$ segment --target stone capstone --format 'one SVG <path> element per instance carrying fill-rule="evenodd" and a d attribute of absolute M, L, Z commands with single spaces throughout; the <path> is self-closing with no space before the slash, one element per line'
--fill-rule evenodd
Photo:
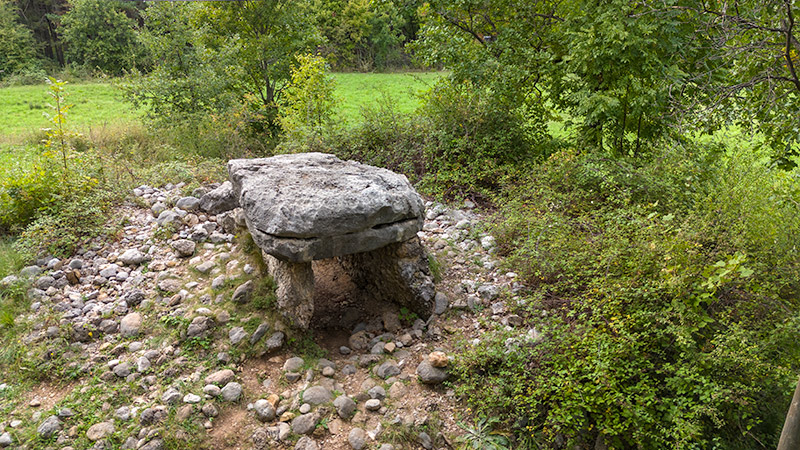
<path fill-rule="evenodd" d="M 387 170 L 350 161 L 343 161 L 332 155 L 317 153 L 303 153 L 256 159 L 229 160 L 228 169 L 234 193 L 243 209 L 248 228 L 259 247 L 267 253 L 285 261 L 304 262 L 369 251 L 394 243 L 406 241 L 422 229 L 424 208 L 422 200 L 404 176 Z"/>

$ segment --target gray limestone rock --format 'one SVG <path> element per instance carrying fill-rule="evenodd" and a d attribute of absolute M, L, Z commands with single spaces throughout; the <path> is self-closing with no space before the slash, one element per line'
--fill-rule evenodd
<path fill-rule="evenodd" d="M 283 261 L 264 252 L 263 256 L 269 273 L 275 281 L 277 286 L 276 291 L 277 302 L 279 311 L 291 322 L 301 328 L 308 328 L 313 314 L 314 275 L 311 263 L 294 263 Z"/>
<path fill-rule="evenodd" d="M 316 426 L 320 418 L 314 413 L 310 413 L 301 415 L 293 419 L 291 423 L 292 430 L 294 433 L 303 435 L 312 433 Z"/>
<path fill-rule="evenodd" d="M 318 450 L 319 448 L 316 442 L 312 439 L 306 436 L 299 438 L 294 448 L 296 450 Z"/>
<path fill-rule="evenodd" d="M 276 416 L 276 412 L 274 407 L 268 401 L 264 399 L 260 399 L 254 403 L 253 407 L 259 420 L 263 422 L 268 422 L 274 420 Z"/>
<path fill-rule="evenodd" d="M 61 429 L 61 420 L 55 415 L 53 415 L 48 417 L 45 421 L 41 423 L 37 429 L 37 435 L 43 439 L 49 439 L 57 432 Z"/>
<path fill-rule="evenodd" d="M 164 450 L 165 446 L 164 447 L 164 442 L 161 438 L 157 438 L 150 441 L 139 448 L 139 450 Z"/>
<path fill-rule="evenodd" d="M 232 160 L 227 164 L 234 192 L 244 212 L 248 226 L 255 241 L 265 252 L 287 261 L 302 262 L 374 250 L 391 243 L 402 242 L 414 237 L 422 227 L 423 201 L 405 177 L 390 171 L 350 161 L 342 161 L 332 155 L 317 153 L 306 153 L 274 156 L 270 158 Z"/>
<path fill-rule="evenodd" d="M 34 286 L 38 289 L 45 290 L 55 285 L 56 281 L 52 276 L 46 275 L 39 278 L 34 282 Z"/>
<path fill-rule="evenodd" d="M 206 384 L 224 385 L 233 380 L 235 375 L 233 371 L 229 369 L 224 369 L 215 372 L 207 376 L 204 380 Z"/>
<path fill-rule="evenodd" d="M 190 324 L 187 329 L 187 337 L 189 338 L 204 335 L 208 330 L 212 329 L 215 325 L 213 319 L 205 316 L 199 316 L 194 318 Z"/>
<path fill-rule="evenodd" d="M 359 428 L 353 428 L 350 432 L 348 436 L 348 441 L 354 450 L 363 450 L 366 446 L 367 433 L 363 429 Z"/>
<path fill-rule="evenodd" d="M 434 313 L 440 315 L 447 311 L 449 305 L 449 301 L 447 295 L 441 292 L 436 292 L 434 301 L 435 299 Z"/>
<path fill-rule="evenodd" d="M 132 290 L 124 293 L 120 298 L 126 303 L 129 308 L 137 306 L 145 299 L 145 295 L 141 290 L 137 289 Z"/>
<path fill-rule="evenodd" d="M 217 188 L 203 195 L 200 201 L 199 208 L 210 214 L 217 215 L 235 208 L 238 207 L 238 198 L 234 192 L 232 185 L 230 181 L 226 181 Z"/>
<path fill-rule="evenodd" d="M 121 363 L 114 366 L 113 371 L 115 375 L 121 378 L 124 378 L 131 374 L 131 367 L 129 363 Z"/>
<path fill-rule="evenodd" d="M 171 245 L 172 247 L 180 257 L 189 257 L 193 255 L 195 251 L 196 245 L 194 241 L 187 239 L 179 239 L 174 241 L 173 241 Z"/>
<path fill-rule="evenodd" d="M 385 389 L 381 386 L 375 386 L 371 388 L 370 388 L 368 392 L 369 396 L 373 399 L 382 400 L 386 398 L 386 393 Z"/>
<path fill-rule="evenodd" d="M 437 384 L 443 382 L 447 377 L 447 372 L 432 366 L 426 358 L 418 365 L 416 372 L 421 382 L 425 384 Z"/>
<path fill-rule="evenodd" d="M 33 265 L 31 266 L 27 266 L 20 270 L 20 277 L 22 278 L 31 279 L 37 276 L 42 273 L 42 269 L 37 266 Z"/>
<path fill-rule="evenodd" d="M 130 313 L 125 316 L 120 322 L 119 329 L 121 335 L 126 338 L 130 337 L 134 337 L 138 335 L 141 331 L 142 322 L 142 318 L 141 314 L 137 313 Z"/>
<path fill-rule="evenodd" d="M 178 200 L 174 205 L 178 208 L 187 211 L 195 210 L 199 208 L 201 200 L 195 197 L 187 196 L 188 197 L 183 197 Z"/>
<path fill-rule="evenodd" d="M 381 404 L 380 400 L 376 399 L 370 399 L 365 402 L 365 408 L 369 411 L 376 411 L 380 409 L 381 405 Z"/>
<path fill-rule="evenodd" d="M 257 343 L 268 331 L 270 327 L 268 323 L 261 323 L 254 332 L 249 341 L 251 345 Z"/>
<path fill-rule="evenodd" d="M 392 376 L 399 375 L 401 370 L 396 361 L 392 360 L 388 360 L 375 368 L 375 374 L 381 378 L 386 379 Z"/>
<path fill-rule="evenodd" d="M 157 215 L 156 221 L 159 226 L 172 225 L 176 226 L 180 226 L 181 222 L 181 215 L 177 212 L 173 210 L 164 210 Z"/>
<path fill-rule="evenodd" d="M 167 205 L 165 203 L 161 202 L 157 202 L 151 206 L 151 211 L 154 217 L 159 217 L 162 213 L 168 209 Z"/>
<path fill-rule="evenodd" d="M 170 388 L 162 394 L 161 401 L 169 405 L 174 405 L 180 402 L 183 396 L 181 394 L 176 388 Z"/>
<path fill-rule="evenodd" d="M 230 402 L 234 402 L 238 401 L 241 396 L 242 392 L 242 386 L 238 383 L 234 382 L 230 382 L 223 387 L 221 391 L 222 398 L 226 401 Z"/>
<path fill-rule="evenodd" d="M 339 416 L 344 419 L 348 419 L 354 414 L 356 407 L 356 403 L 349 396 L 343 395 L 338 397 L 334 400 L 333 404 Z"/>
<path fill-rule="evenodd" d="M 87 438 L 91 441 L 97 441 L 105 438 L 112 435 L 114 433 L 115 429 L 113 422 L 101 422 L 91 426 L 86 433 Z"/>
<path fill-rule="evenodd" d="M 229 332 L 229 339 L 234 346 L 246 338 L 248 334 L 243 327 L 233 327 Z"/>
<path fill-rule="evenodd" d="M 248 281 L 237 287 L 233 294 L 232 299 L 234 303 L 248 303 L 255 288 L 255 282 L 252 280 L 248 280 Z"/>
<path fill-rule="evenodd" d="M 145 261 L 145 255 L 137 249 L 129 249 L 119 256 L 118 260 L 124 264 L 129 265 L 138 265 Z"/>
<path fill-rule="evenodd" d="M 270 338 L 265 341 L 265 351 L 269 353 L 278 350 L 283 346 L 285 339 L 285 334 L 282 332 L 274 332 L 270 337 Z"/>
<path fill-rule="evenodd" d="M 201 408 L 201 412 L 207 417 L 217 417 L 219 414 L 219 412 L 215 405 L 211 403 L 207 403 Z"/>
<path fill-rule="evenodd" d="M 331 392 L 326 388 L 322 386 L 314 386 L 307 389 L 303 392 L 303 401 L 312 405 L 317 405 L 329 402 L 333 400 L 333 396 Z"/>
<path fill-rule="evenodd" d="M 283 366 L 283 370 L 287 372 L 297 372 L 302 368 L 304 364 L 304 360 L 299 357 L 294 357 L 287 359 Z"/>

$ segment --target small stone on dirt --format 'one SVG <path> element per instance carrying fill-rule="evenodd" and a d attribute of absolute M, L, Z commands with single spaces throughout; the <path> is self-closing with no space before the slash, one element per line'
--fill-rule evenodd
<path fill-rule="evenodd" d="M 230 382 L 222 388 L 221 393 L 223 399 L 228 402 L 234 402 L 238 401 L 241 396 L 242 392 L 242 386 L 238 383 L 234 382 Z"/>
<path fill-rule="evenodd" d="M 348 436 L 348 441 L 351 446 L 354 450 L 361 450 L 365 448 L 366 444 L 367 434 L 363 429 L 359 428 L 353 428 L 350 432 Z"/>

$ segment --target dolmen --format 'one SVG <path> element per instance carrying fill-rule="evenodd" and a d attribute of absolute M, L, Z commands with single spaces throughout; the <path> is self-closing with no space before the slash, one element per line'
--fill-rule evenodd
<path fill-rule="evenodd" d="M 314 261 L 334 259 L 361 290 L 378 300 L 392 302 L 409 309 L 424 318 L 429 316 L 433 310 L 435 289 L 429 272 L 428 257 L 417 236 L 423 225 L 424 203 L 405 176 L 380 168 L 351 161 L 343 161 L 332 155 L 320 153 L 301 153 L 254 159 L 229 160 L 228 168 L 233 194 L 242 210 L 247 227 L 263 254 L 267 268 L 277 285 L 277 300 L 279 311 L 297 327 L 306 329 L 310 326 L 314 310 Z"/>

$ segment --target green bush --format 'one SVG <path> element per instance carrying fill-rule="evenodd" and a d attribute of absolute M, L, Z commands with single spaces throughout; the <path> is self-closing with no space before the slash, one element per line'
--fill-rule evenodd
<path fill-rule="evenodd" d="M 331 126 L 333 119 L 333 115 L 337 101 L 334 96 L 335 84 L 329 73 L 327 62 L 321 57 L 309 54 L 297 56 L 297 65 L 293 66 L 291 76 L 291 83 L 287 86 L 283 104 L 279 112 L 279 124 L 286 134 L 315 135 L 325 126 Z"/>
<path fill-rule="evenodd" d="M 94 192 L 86 192 L 67 201 L 60 202 L 57 211 L 52 211 L 41 215 L 24 230 L 15 244 L 17 248 L 31 254 L 46 254 L 58 257 L 67 257 L 73 254 L 76 249 L 88 239 L 99 235 L 105 231 L 104 225 L 107 219 L 113 196 L 99 190 Z"/>
<path fill-rule="evenodd" d="M 501 416 L 516 433 L 518 448 L 565 445 L 592 449 L 599 441 L 614 449 L 709 448 L 739 449 L 775 447 L 800 365 L 800 350 L 795 341 L 800 328 L 797 297 L 798 260 L 794 244 L 800 225 L 786 219 L 800 213 L 795 173 L 769 168 L 753 150 L 705 148 L 684 145 L 655 150 L 650 158 L 637 161 L 564 151 L 557 153 L 531 171 L 525 184 L 506 187 L 493 231 L 510 267 L 532 288 L 517 312 L 542 335 L 540 340 L 521 338 L 519 332 L 498 331 L 485 335 L 483 344 L 465 349 L 456 363 L 456 390 L 481 414 Z"/>

